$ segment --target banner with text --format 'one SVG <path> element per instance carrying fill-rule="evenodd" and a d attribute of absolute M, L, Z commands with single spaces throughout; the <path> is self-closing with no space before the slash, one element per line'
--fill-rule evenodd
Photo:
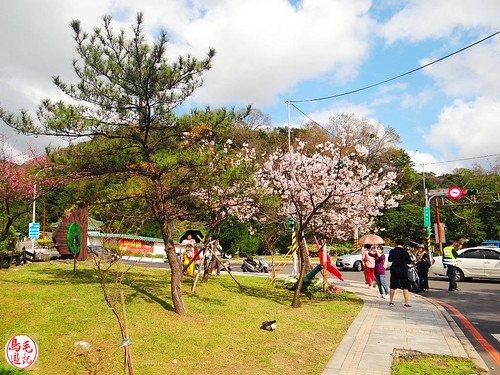
<path fill-rule="evenodd" d="M 126 239 L 122 239 L 121 242 L 120 247 L 121 251 L 139 252 L 148 253 L 153 253 L 153 251 L 154 243 L 149 241 L 137 240 Z"/>

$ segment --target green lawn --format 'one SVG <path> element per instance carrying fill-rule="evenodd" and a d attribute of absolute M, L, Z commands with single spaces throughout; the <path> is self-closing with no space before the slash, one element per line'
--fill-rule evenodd
<path fill-rule="evenodd" d="M 195 295 L 190 293 L 192 279 L 186 277 L 183 286 L 185 302 L 190 314 L 184 318 L 174 313 L 170 296 L 169 275 L 167 271 L 134 267 L 126 281 L 125 292 L 133 361 L 136 374 L 218 374 L 225 373 L 256 374 L 320 374 L 361 308 L 363 302 L 353 295 L 346 301 L 312 302 L 303 296 L 303 308 L 295 309 L 290 306 L 292 296 L 290 291 L 266 286 L 262 278 L 237 277 L 244 289 L 240 289 L 229 276 L 212 277 L 206 285 L 198 283 Z M 40 354 L 37 362 L 29 372 L 35 374 L 86 374 L 97 367 L 99 374 L 120 374 L 122 357 L 121 340 L 118 324 L 104 301 L 97 276 L 91 264 L 79 264 L 77 273 L 73 274 L 73 264 L 53 263 L 37 263 L 31 265 L 0 271 L 0 336 L 3 340 L 2 348 L 13 335 L 22 334 L 32 337 L 38 345 Z M 275 319 L 278 325 L 274 332 L 260 330 L 262 321 Z M 73 343 L 83 340 L 93 345 L 90 352 L 82 354 Z M 0 367 L 7 362 L 2 355 Z"/>
<path fill-rule="evenodd" d="M 460 375 L 483 374 L 482 370 L 477 368 L 471 360 L 463 358 L 430 354 L 422 354 L 420 355 L 404 356 L 397 358 L 393 361 L 392 370 L 392 375 Z"/>

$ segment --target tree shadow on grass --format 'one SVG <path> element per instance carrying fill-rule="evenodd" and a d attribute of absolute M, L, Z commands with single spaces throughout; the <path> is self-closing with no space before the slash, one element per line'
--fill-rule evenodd
<path fill-rule="evenodd" d="M 292 304 L 293 292 L 285 289 L 277 288 L 274 285 L 270 286 L 263 283 L 261 285 L 257 285 L 240 280 L 238 280 L 244 288 L 241 288 L 231 279 L 221 280 L 220 284 L 222 288 L 232 293 L 236 293 L 242 295 L 269 300 L 281 305 L 288 306 Z"/>
<path fill-rule="evenodd" d="M 23 284 L 52 285 L 60 285 L 69 283 L 73 285 L 83 285 L 83 284 L 100 286 L 100 277 L 95 268 L 86 267 L 82 267 L 75 273 L 69 267 L 54 267 L 33 268 L 29 271 L 41 276 L 25 280 L 13 281 L 14 283 Z M 127 289 L 129 288 L 135 292 L 127 294 L 127 302 L 131 302 L 136 298 L 141 296 L 145 302 L 153 303 L 157 303 L 169 312 L 174 310 L 172 305 L 157 295 L 164 285 L 169 282 L 168 278 L 164 275 L 155 275 L 140 273 L 138 274 L 129 274 L 131 280 L 126 280 L 123 285 Z M 114 282 L 113 274 L 109 273 L 106 278 L 108 287 L 112 289 Z"/>
<path fill-rule="evenodd" d="M 152 292 L 147 290 L 147 288 L 137 285 L 134 284 L 126 286 L 130 288 L 135 291 L 128 294 L 126 298 L 127 302 L 132 302 L 135 298 L 140 297 L 147 303 L 156 303 L 164 309 L 168 311 L 174 311 L 173 305 L 169 303 L 164 299 L 163 299 Z"/>

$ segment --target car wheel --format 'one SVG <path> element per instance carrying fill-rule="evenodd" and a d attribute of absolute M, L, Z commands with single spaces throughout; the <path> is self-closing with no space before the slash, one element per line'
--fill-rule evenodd
<path fill-rule="evenodd" d="M 246 272 L 247 271 L 245 266 L 242 265 L 241 268 L 243 272 Z"/>
<path fill-rule="evenodd" d="M 462 270 L 458 268 L 456 268 L 456 281 L 459 282 L 463 281 L 464 279 L 464 274 Z"/>
<path fill-rule="evenodd" d="M 356 261 L 353 266 L 354 270 L 359 272 L 363 270 L 363 266 L 361 261 Z"/>
<path fill-rule="evenodd" d="M 263 269 L 263 273 L 268 273 L 268 270 L 265 266 Z"/>

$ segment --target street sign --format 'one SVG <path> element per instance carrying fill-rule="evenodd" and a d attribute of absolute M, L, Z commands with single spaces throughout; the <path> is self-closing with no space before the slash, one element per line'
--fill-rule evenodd
<path fill-rule="evenodd" d="M 428 207 L 424 207 L 424 225 L 425 227 L 429 227 L 431 226 L 430 215 L 430 208 Z"/>
<path fill-rule="evenodd" d="M 461 189 L 458 187 L 451 187 L 448 191 L 448 196 L 453 199 L 457 199 L 461 197 L 462 195 L 462 189 Z"/>
<path fill-rule="evenodd" d="M 38 239 L 40 235 L 40 223 L 29 223 L 29 238 L 33 238 Z"/>
<path fill-rule="evenodd" d="M 446 243 L 445 225 L 444 223 L 440 223 L 441 230 L 441 243 Z M 437 223 L 434 224 L 435 238 L 435 242 L 438 243 L 440 242 L 439 240 L 439 236 L 438 227 Z"/>

